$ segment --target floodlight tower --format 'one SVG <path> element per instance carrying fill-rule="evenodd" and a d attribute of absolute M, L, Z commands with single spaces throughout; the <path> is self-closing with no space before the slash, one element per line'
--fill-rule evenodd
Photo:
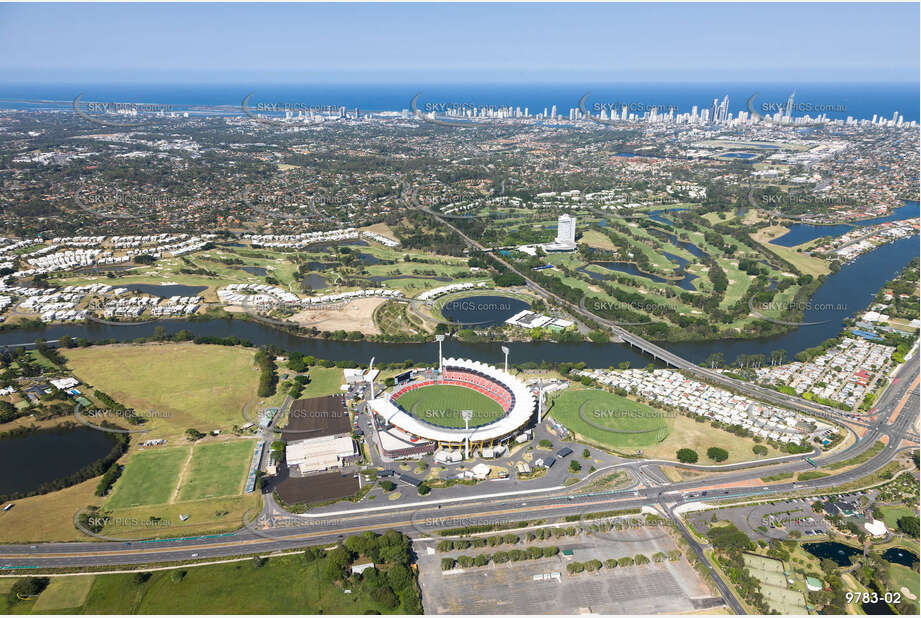
<path fill-rule="evenodd" d="M 538 425 L 542 422 L 543 402 L 544 397 L 543 390 L 542 378 L 538 380 L 538 419 L 537 423 Z"/>
<path fill-rule="evenodd" d="M 438 344 L 439 350 L 438 354 L 438 358 L 439 374 L 441 375 L 443 372 L 443 363 L 442 348 L 442 344 L 445 338 L 445 334 L 438 334 L 434 336 Z"/>
<path fill-rule="evenodd" d="M 465 422 L 466 442 L 466 453 L 465 458 L 468 459 L 470 458 L 470 441 L 469 426 L 469 422 L 473 415 L 473 410 L 462 410 L 461 413 L 462 417 Z"/>
<path fill-rule="evenodd" d="M 374 394 L 373 371 L 373 364 L 376 357 L 372 357 L 369 364 L 369 368 L 367 376 L 367 381 L 370 386 L 370 400 L 374 400 Z"/>
<path fill-rule="evenodd" d="M 501 349 L 503 353 L 505 358 L 504 365 L 504 369 L 507 374 L 508 372 L 508 362 L 509 348 L 506 346 L 502 346 Z"/>

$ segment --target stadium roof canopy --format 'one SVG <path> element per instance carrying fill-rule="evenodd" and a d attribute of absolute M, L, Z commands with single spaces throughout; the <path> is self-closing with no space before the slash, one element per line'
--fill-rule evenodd
<path fill-rule="evenodd" d="M 506 415 L 494 422 L 466 430 L 462 428 L 454 429 L 432 425 L 402 410 L 391 401 L 389 396 L 374 399 L 369 404 L 374 412 L 383 417 L 386 421 L 407 432 L 432 441 L 440 442 L 463 443 L 469 435 L 471 442 L 488 441 L 508 436 L 527 423 L 531 416 L 535 405 L 534 397 L 522 382 L 508 373 L 484 363 L 467 359 L 447 358 L 443 361 L 445 367 L 469 370 L 486 376 L 505 386 L 512 393 L 514 401 L 511 409 Z"/>

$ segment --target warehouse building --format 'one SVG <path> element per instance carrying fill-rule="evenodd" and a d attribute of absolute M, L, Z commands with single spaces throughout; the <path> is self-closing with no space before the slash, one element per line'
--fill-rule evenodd
<path fill-rule="evenodd" d="M 288 414 L 288 423 L 281 433 L 287 441 L 285 456 L 289 474 L 298 475 L 337 469 L 351 464 L 358 460 L 358 453 L 352 437 L 348 414 L 342 396 L 329 396 L 297 400 L 293 403 Z"/>

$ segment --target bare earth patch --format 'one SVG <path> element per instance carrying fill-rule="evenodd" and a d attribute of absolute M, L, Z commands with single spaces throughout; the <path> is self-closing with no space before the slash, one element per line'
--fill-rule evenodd
<path fill-rule="evenodd" d="M 386 223 L 377 223 L 370 226 L 365 227 L 361 228 L 360 227 L 361 231 L 368 231 L 376 233 L 386 237 L 392 240 L 396 240 L 397 236 Z"/>
<path fill-rule="evenodd" d="M 359 331 L 365 334 L 380 334 L 380 331 L 373 321 L 373 314 L 376 308 L 385 303 L 387 299 L 379 298 L 363 298 L 330 308 L 314 309 L 306 309 L 294 315 L 291 319 L 297 323 L 316 327 L 321 330 L 330 331 L 340 330 L 351 331 Z"/>

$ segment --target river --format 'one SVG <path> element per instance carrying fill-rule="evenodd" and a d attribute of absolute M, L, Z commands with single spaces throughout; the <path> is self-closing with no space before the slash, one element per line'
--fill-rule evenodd
<path fill-rule="evenodd" d="M 733 360 L 740 354 L 768 354 L 773 350 L 784 349 L 790 359 L 799 351 L 816 345 L 840 332 L 842 319 L 864 310 L 882 285 L 894 277 L 918 253 L 919 241 L 916 235 L 883 246 L 858 258 L 827 278 L 814 295 L 802 321 L 821 323 L 802 326 L 786 334 L 762 339 L 689 343 L 663 343 L 664 347 L 694 362 L 701 363 L 712 353 L 721 352 L 727 362 Z M 158 325 L 170 334 L 185 329 L 196 335 L 221 337 L 233 335 L 259 345 L 272 344 L 281 348 L 332 360 L 354 360 L 363 364 L 373 356 L 380 362 L 427 359 L 434 361 L 436 353 L 435 345 L 328 341 L 294 336 L 263 324 L 241 320 L 161 320 L 141 325 L 61 324 L 34 329 L 18 329 L 0 333 L 0 346 L 30 343 L 38 339 L 55 340 L 65 335 L 95 341 L 110 339 L 125 341 L 151 336 Z M 623 345 L 613 344 L 527 342 L 509 344 L 511 363 L 582 361 L 593 367 L 609 367 L 628 360 L 632 366 L 644 366 L 649 363 L 649 358 Z M 473 344 L 447 340 L 444 353 L 494 363 L 503 361 L 499 343 Z"/>
<path fill-rule="evenodd" d="M 888 216 L 862 220 L 853 224 L 822 225 L 802 224 L 791 224 L 787 233 L 771 241 L 771 244 L 786 247 L 792 247 L 819 238 L 827 236 L 840 236 L 855 229 L 855 227 L 866 227 L 885 222 L 903 220 L 919 216 L 919 202 L 906 200 L 904 205 L 894 210 Z"/>

